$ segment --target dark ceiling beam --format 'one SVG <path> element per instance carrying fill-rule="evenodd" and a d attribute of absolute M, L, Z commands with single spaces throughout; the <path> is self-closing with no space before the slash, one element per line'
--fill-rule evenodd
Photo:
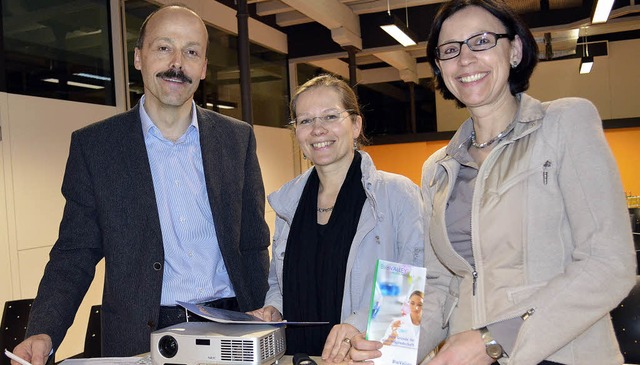
<path fill-rule="evenodd" d="M 551 33 L 547 32 L 548 33 L 544 33 L 545 54 L 545 59 L 550 60 L 553 58 L 553 53 L 552 42 Z"/>
<path fill-rule="evenodd" d="M 541 12 L 545 12 L 550 10 L 549 4 L 549 0 L 540 0 L 540 10 Z"/>

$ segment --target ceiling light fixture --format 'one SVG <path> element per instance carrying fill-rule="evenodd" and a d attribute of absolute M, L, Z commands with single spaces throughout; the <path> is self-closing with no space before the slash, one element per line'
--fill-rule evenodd
<path fill-rule="evenodd" d="M 104 86 L 95 85 L 67 80 L 66 83 L 67 85 L 97 90 L 104 89 Z M 60 83 L 59 79 L 55 78 L 45 78 L 47 79 L 42 79 L 42 81 L 59 84 Z"/>
<path fill-rule="evenodd" d="M 598 0 L 595 9 L 592 19 L 592 24 L 603 23 L 607 21 L 613 6 L 614 0 Z"/>
<path fill-rule="evenodd" d="M 229 110 L 237 108 L 237 104 L 232 102 L 222 101 L 216 101 L 214 105 L 214 103 L 207 102 L 206 104 L 207 108 L 213 108 L 214 106 L 218 108 L 219 109 L 225 109 Z"/>
<path fill-rule="evenodd" d="M 89 73 L 85 73 L 79 72 L 81 73 L 73 73 L 74 76 L 77 76 L 89 78 L 104 81 L 111 81 L 111 78 L 106 76 L 98 75 Z"/>
<path fill-rule="evenodd" d="M 583 53 L 580 64 L 579 73 L 581 74 L 585 74 L 590 73 L 592 68 L 594 64 L 594 61 L 593 56 L 589 56 L 588 49 L 587 31 L 585 28 L 585 36 L 583 45 Z"/>
<path fill-rule="evenodd" d="M 388 16 L 387 23 L 380 26 L 383 30 L 393 37 L 397 41 L 405 47 L 412 46 L 417 44 L 415 40 L 417 39 L 416 35 L 408 28 L 408 9 L 405 3 L 406 24 L 399 19 L 395 16 L 391 14 L 389 0 L 387 0 L 387 12 Z"/>
<path fill-rule="evenodd" d="M 594 63 L 593 57 L 591 56 L 586 56 L 581 58 L 580 67 L 580 74 L 585 74 L 590 73 Z"/>

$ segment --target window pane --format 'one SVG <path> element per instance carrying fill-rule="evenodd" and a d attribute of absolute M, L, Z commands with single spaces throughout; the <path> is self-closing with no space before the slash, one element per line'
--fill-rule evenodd
<path fill-rule="evenodd" d="M 436 109 L 435 92 L 430 85 L 431 79 L 420 79 L 418 84 L 413 85 L 413 89 L 409 84 L 402 81 L 394 81 L 381 83 L 363 84 L 358 84 L 357 93 L 365 125 L 365 136 L 369 137 L 384 136 L 392 136 L 414 134 L 412 123 L 411 98 L 412 92 L 415 103 L 415 133 L 421 133 L 436 132 L 437 128 L 436 121 Z M 328 72 L 320 68 L 307 64 L 297 64 L 298 81 L 301 85 L 315 76 Z"/>
<path fill-rule="evenodd" d="M 384 83 L 358 85 L 358 95 L 363 111 L 365 122 L 365 133 L 370 137 L 413 133 L 411 105 L 411 88 L 409 84 L 402 81 L 393 81 Z M 436 132 L 436 125 L 435 94 L 428 84 L 429 79 L 420 79 L 418 84 L 414 85 L 413 90 L 415 101 L 415 133 Z"/>
<path fill-rule="evenodd" d="M 2 28 L 3 46 L 6 77 L 5 92 L 108 105 L 115 105 L 112 68 L 109 5 L 109 0 L 87 0 L 80 2 L 68 0 L 2 0 Z"/>

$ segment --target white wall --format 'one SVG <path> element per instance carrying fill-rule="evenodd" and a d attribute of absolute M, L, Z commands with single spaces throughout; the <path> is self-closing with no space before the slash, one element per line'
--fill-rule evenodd
<path fill-rule="evenodd" d="M 38 285 L 48 258 L 48 254 L 57 237 L 57 232 L 64 204 L 60 189 L 67 157 L 71 132 L 88 124 L 112 115 L 116 109 L 112 107 L 10 94 L 2 94 L 0 101 L 0 124 L 2 128 L 2 159 L 1 163 L 4 189 L 0 190 L 0 202 L 4 202 L 0 211 L 0 217 L 5 217 L 0 224 L 5 234 L 0 235 L 0 252 L 9 252 L 0 258 L 3 273 L 0 277 L 2 300 L 29 298 L 35 297 Z M 101 282 L 92 285 L 89 295 L 82 306 L 75 324 L 70 330 L 70 334 L 81 334 L 84 338 L 90 305 L 100 302 Z M 81 347 L 64 344 L 60 349 L 60 354 L 73 355 L 81 351 Z M 75 341 L 78 345 L 84 342 Z"/>
<path fill-rule="evenodd" d="M 293 137 L 291 131 L 286 128 L 278 128 L 259 126 L 254 126 L 254 130 L 257 138 L 257 152 L 262 172 L 266 195 L 276 190 L 285 183 L 296 176 L 294 158 L 296 151 L 293 142 Z M 275 214 L 268 202 L 265 202 L 265 217 L 266 221 L 269 226 L 271 237 L 274 232 Z"/>
<path fill-rule="evenodd" d="M 609 51 L 607 56 L 595 57 L 595 62 L 591 73 L 583 75 L 578 74 L 580 58 L 539 63 L 532 76 L 528 93 L 539 100 L 546 101 L 562 97 L 575 96 L 589 99 L 594 103 L 603 119 L 631 118 L 640 116 L 640 104 L 637 99 L 637 86 L 640 79 L 640 70 L 637 66 L 637 58 L 640 53 L 640 39 L 613 42 L 609 42 Z M 437 92 L 437 109 L 438 131 L 447 131 L 456 130 L 459 126 L 468 116 L 468 112 L 464 109 L 457 109 L 454 102 L 442 99 Z"/>
<path fill-rule="evenodd" d="M 2 129 L 2 137 L 0 152 L 0 301 L 35 297 L 38 285 L 48 258 L 48 254 L 57 237 L 58 227 L 62 214 L 64 203 L 60 190 L 68 152 L 71 131 L 115 114 L 115 108 L 106 106 L 0 93 L 0 125 Z M 257 148 L 267 194 L 294 177 L 294 150 L 291 133 L 288 129 L 256 126 Z M 91 305 L 100 303 L 104 276 L 103 261 L 98 266 L 96 277 L 77 315 L 74 323 L 57 353 L 57 358 L 62 359 L 82 352 L 86 328 Z M 274 213 L 267 204 L 267 222 L 272 226 L 275 219 Z"/>

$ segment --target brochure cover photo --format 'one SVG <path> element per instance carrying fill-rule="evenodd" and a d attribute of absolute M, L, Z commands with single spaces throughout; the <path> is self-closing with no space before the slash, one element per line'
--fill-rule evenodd
<path fill-rule="evenodd" d="M 416 365 L 417 360 L 418 346 L 426 277 L 426 268 L 382 260 L 378 260 L 373 288 L 366 334 L 367 339 L 383 342 L 382 357 L 374 360 L 375 364 Z"/>

